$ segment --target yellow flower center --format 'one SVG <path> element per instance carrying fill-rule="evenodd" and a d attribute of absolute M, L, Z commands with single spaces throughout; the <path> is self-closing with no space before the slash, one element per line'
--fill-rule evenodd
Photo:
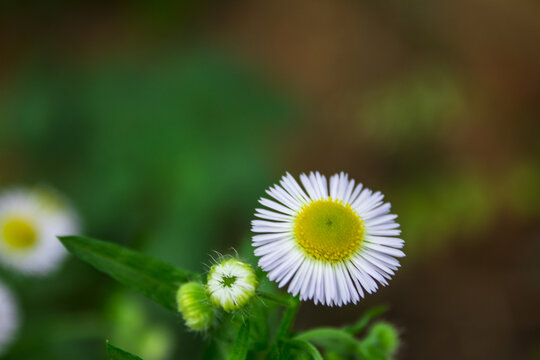
<path fill-rule="evenodd" d="M 336 200 L 330 199 L 315 201 L 303 207 L 295 221 L 294 232 L 297 242 L 304 251 L 310 256 L 316 259 L 332 262 L 337 262 L 346 260 L 359 249 L 361 243 L 364 237 L 364 222 L 356 212 L 349 204 L 344 205 L 340 200 Z"/>
<path fill-rule="evenodd" d="M 34 225 L 26 219 L 19 217 L 14 217 L 5 222 L 3 225 L 1 234 L 3 239 L 10 247 L 21 250 L 30 248 L 37 243 L 38 235 Z"/>

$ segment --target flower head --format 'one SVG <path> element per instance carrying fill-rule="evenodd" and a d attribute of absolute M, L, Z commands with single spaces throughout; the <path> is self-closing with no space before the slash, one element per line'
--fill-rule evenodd
<path fill-rule="evenodd" d="M 6 191 L 0 195 L 0 263 L 24 273 L 31 274 L 44 274 L 55 270 L 60 264 L 66 253 L 65 249 L 57 239 L 57 235 L 68 235 L 78 232 L 78 223 L 76 214 L 62 197 L 50 189 L 42 188 L 38 189 L 17 189 Z"/>
<path fill-rule="evenodd" d="M 256 255 L 260 257 L 259 266 L 268 273 L 269 279 L 277 282 L 281 288 L 288 283 L 288 291 L 302 300 L 312 299 L 315 303 L 340 306 L 351 302 L 356 303 L 367 293 L 376 292 L 379 283 L 384 286 L 400 265 L 396 257 L 402 257 L 403 240 L 396 238 L 400 233 L 399 226 L 394 220 L 397 216 L 389 214 L 391 204 L 383 202 L 383 195 L 379 192 L 373 192 L 352 180 L 343 172 L 332 176 L 328 184 L 326 178 L 318 172 L 300 176 L 303 189 L 288 172 L 281 180 L 279 184 L 266 191 L 273 200 L 262 198 L 259 202 L 269 209 L 256 209 L 256 217 L 261 218 L 252 222 L 252 231 L 260 234 L 252 236 Z"/>
<path fill-rule="evenodd" d="M 17 305 L 9 289 L 4 286 L 0 282 L 0 356 L 6 351 L 8 346 L 11 342 L 19 326 L 19 319 Z"/>
<path fill-rule="evenodd" d="M 177 298 L 178 310 L 182 313 L 186 326 L 195 331 L 205 331 L 210 328 L 214 319 L 215 311 L 206 294 L 204 285 L 198 282 L 193 281 L 181 285 L 177 293 Z"/>
<path fill-rule="evenodd" d="M 206 286 L 207 292 L 213 304 L 229 312 L 239 309 L 247 304 L 255 293 L 258 283 L 257 278 L 251 266 L 236 259 L 232 258 L 224 261 L 219 264 L 213 265 L 209 273 Z"/>

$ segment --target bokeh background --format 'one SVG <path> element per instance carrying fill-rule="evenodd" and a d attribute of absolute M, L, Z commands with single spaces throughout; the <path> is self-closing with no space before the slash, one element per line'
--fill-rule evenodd
<path fill-rule="evenodd" d="M 131 1 L 85 3 L 60 1 L 2 2 L 0 16 L 0 186 L 49 184 L 67 195 L 83 217 L 84 234 L 132 247 L 184 268 L 203 270 L 213 249 L 224 252 L 245 247 L 257 198 L 287 170 L 294 174 L 315 169 L 327 174 L 343 170 L 367 186 L 385 193 L 402 225 L 407 257 L 392 283 L 358 305 L 335 310 L 306 304 L 301 310 L 296 328 L 348 323 L 373 304 L 388 304 L 392 309 L 383 317 L 397 325 L 403 340 L 398 359 L 540 359 L 540 138 L 540 5 L 531 0 L 379 1 Z M 180 317 L 174 316 L 72 257 L 57 274 L 44 278 L 27 278 L 1 270 L 0 277 L 15 290 L 24 312 L 24 326 L 7 359 L 104 359 L 104 338 L 149 360 L 196 359 L 206 339 L 186 332 Z"/>

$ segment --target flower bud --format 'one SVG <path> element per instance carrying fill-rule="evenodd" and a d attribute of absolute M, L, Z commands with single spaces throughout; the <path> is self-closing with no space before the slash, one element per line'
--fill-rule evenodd
<path fill-rule="evenodd" d="M 367 336 L 366 340 L 370 346 L 374 346 L 376 347 L 385 354 L 389 355 L 393 355 L 396 351 L 399 345 L 399 335 L 397 331 L 394 326 L 388 323 L 384 322 L 378 322 L 371 328 Z"/>
<path fill-rule="evenodd" d="M 223 309 L 228 312 L 240 309 L 248 303 L 255 293 L 258 283 L 257 278 L 251 266 L 234 258 L 226 260 L 219 264 L 213 265 L 209 273 L 206 288 L 207 293 L 214 305 Z"/>
<path fill-rule="evenodd" d="M 177 293 L 177 299 L 178 309 L 181 313 L 184 319 L 186 326 L 195 331 L 206 331 L 212 324 L 215 311 L 208 298 L 203 284 L 196 282 L 189 282 L 180 286 L 180 287 Z"/>

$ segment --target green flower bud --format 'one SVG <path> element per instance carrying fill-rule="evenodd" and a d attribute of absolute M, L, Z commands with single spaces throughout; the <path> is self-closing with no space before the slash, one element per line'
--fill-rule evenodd
<path fill-rule="evenodd" d="M 257 278 L 251 266 L 234 258 L 226 260 L 219 264 L 213 265 L 208 275 L 206 289 L 207 293 L 214 305 L 223 309 L 228 312 L 240 309 L 248 303 L 254 295 L 258 284 Z"/>
<path fill-rule="evenodd" d="M 397 331 L 394 326 L 388 323 L 384 322 L 378 322 L 371 328 L 369 334 L 367 335 L 366 342 L 371 346 L 375 346 L 384 353 L 389 355 L 393 355 L 396 351 L 399 345 L 399 335 Z"/>
<path fill-rule="evenodd" d="M 210 327 L 213 321 L 215 312 L 213 307 L 210 303 L 203 284 L 196 282 L 189 282 L 180 286 L 180 287 L 177 293 L 177 303 L 179 312 L 181 312 L 185 322 L 186 326 L 195 331 L 205 331 Z"/>

